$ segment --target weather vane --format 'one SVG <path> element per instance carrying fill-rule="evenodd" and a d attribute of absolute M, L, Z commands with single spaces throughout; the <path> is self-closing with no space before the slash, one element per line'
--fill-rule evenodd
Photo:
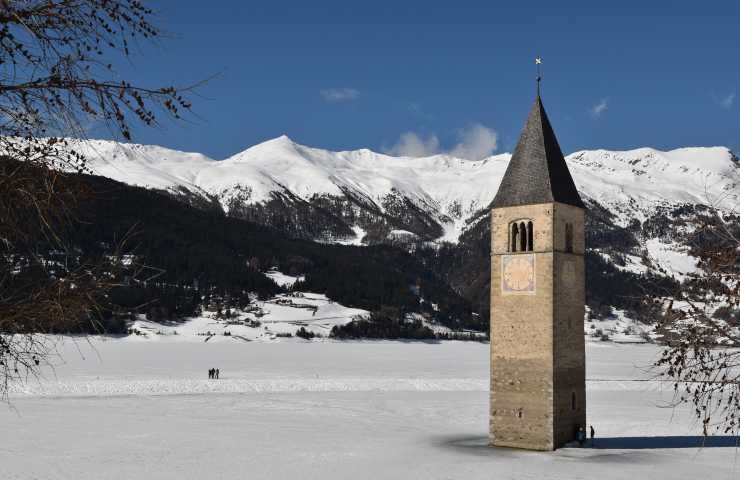
<path fill-rule="evenodd" d="M 539 97 L 540 91 L 540 84 L 542 79 L 541 70 L 542 59 L 539 55 L 535 58 L 535 62 L 537 69 L 537 75 L 536 79 L 537 83 L 537 94 Z"/>

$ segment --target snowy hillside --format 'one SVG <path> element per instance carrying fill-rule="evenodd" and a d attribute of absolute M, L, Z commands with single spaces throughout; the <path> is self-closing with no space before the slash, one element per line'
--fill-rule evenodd
<path fill-rule="evenodd" d="M 421 158 L 395 157 L 364 150 L 335 152 L 299 145 L 284 135 L 255 146 L 226 159 L 217 161 L 196 153 L 184 153 L 160 147 L 93 141 L 82 147 L 96 173 L 128 184 L 215 197 L 226 211 L 266 204 L 277 199 L 322 206 L 344 202 L 340 209 L 354 212 L 339 214 L 346 223 L 346 238 L 367 230 L 367 218 L 362 218 L 362 211 L 389 218 L 389 230 L 406 230 L 425 239 L 457 240 L 470 218 L 491 204 L 511 155 L 506 152 L 480 161 L 470 161 L 443 155 Z M 625 227 L 631 219 L 645 220 L 659 206 L 712 203 L 730 210 L 740 202 L 739 162 L 726 147 L 706 148 L 686 148 L 665 152 L 647 148 L 618 152 L 602 150 L 576 152 L 566 157 L 575 181 L 585 200 L 596 201 L 616 215 L 615 223 Z M 421 223 L 401 218 L 400 210 L 415 212 L 423 218 Z"/>
<path fill-rule="evenodd" d="M 699 148 L 695 147 L 662 152 L 651 148 L 643 148 L 620 152 L 602 150 L 577 152 L 565 157 L 581 194 L 607 208 L 617 215 L 620 224 L 624 227 L 629 219 L 645 220 L 659 206 L 682 205 L 710 205 L 729 210 L 736 210 L 740 200 L 740 162 L 726 147 Z"/>
<path fill-rule="evenodd" d="M 226 315 L 219 315 L 215 312 L 205 311 L 200 315 L 178 323 L 164 324 L 147 320 L 142 316 L 131 324 L 130 331 L 134 334 L 128 338 L 147 340 L 155 339 L 160 341 L 233 342 L 271 342 L 294 335 L 300 327 L 320 338 L 328 337 L 334 325 L 343 325 L 357 318 L 369 315 L 369 311 L 346 307 L 338 303 L 330 301 L 325 295 L 312 293 L 292 292 L 288 294 L 282 294 L 265 301 L 255 301 L 245 309 L 233 309 Z M 275 272 L 283 278 L 292 278 L 285 275 Z"/>

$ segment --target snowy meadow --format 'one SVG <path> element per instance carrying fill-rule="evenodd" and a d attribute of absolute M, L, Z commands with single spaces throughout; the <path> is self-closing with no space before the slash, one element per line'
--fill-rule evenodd
<path fill-rule="evenodd" d="M 703 445 L 699 429 L 689 412 L 665 407 L 671 400 L 671 385 L 653 381 L 649 367 L 659 353 L 658 346 L 591 341 L 587 345 L 588 422 L 596 428 L 595 448 L 564 448 L 552 454 L 487 448 L 488 390 L 488 344 L 472 342 L 347 342 L 280 339 L 276 342 L 202 341 L 147 341 L 131 336 L 122 338 L 94 337 L 87 341 L 72 337 L 56 337 L 59 355 L 43 377 L 13 390 L 9 406 L 2 407 L 0 422 L 12 435 L 6 435 L 0 452 L 3 479 L 245 478 L 571 478 L 691 478 L 734 479 L 740 472 L 735 439 L 716 436 Z M 207 369 L 220 368 L 220 380 L 208 380 Z"/>

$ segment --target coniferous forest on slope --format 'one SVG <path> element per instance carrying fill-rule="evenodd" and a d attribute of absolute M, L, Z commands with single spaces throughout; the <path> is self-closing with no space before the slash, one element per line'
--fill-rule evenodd
<path fill-rule="evenodd" d="M 367 247 L 334 245 L 287 238 L 284 233 L 242 220 L 226 217 L 221 211 L 194 208 L 163 193 L 125 185 L 102 177 L 73 175 L 68 181 L 83 181 L 89 193 L 80 198 L 75 210 L 77 216 L 67 236 L 88 264 L 115 255 L 132 259 L 133 264 L 124 266 L 119 273 L 119 285 L 112 289 L 102 307 L 101 330 L 111 333 L 125 332 L 125 320 L 135 313 L 146 313 L 151 320 L 174 321 L 196 313 L 213 298 L 224 299 L 235 306 L 247 305 L 250 293 L 265 298 L 284 290 L 261 273 L 274 267 L 287 274 L 306 277 L 295 288 L 326 294 L 330 299 L 346 305 L 383 313 L 383 319 L 393 312 L 391 321 L 401 322 L 407 312 L 426 313 L 430 319 L 453 328 L 485 329 L 478 316 L 473 314 L 470 304 L 420 261 L 397 247 L 382 245 Z"/>

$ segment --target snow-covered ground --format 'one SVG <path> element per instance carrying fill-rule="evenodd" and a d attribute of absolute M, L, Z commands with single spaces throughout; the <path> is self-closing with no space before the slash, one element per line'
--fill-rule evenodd
<path fill-rule="evenodd" d="M 265 301 L 254 301 L 244 310 L 233 309 L 223 313 L 219 318 L 214 311 L 205 311 L 201 316 L 190 318 L 182 322 L 164 324 L 148 321 L 142 316 L 131 324 L 130 329 L 137 334 L 126 336 L 127 341 L 191 342 L 268 342 L 280 341 L 287 334 L 293 335 L 302 327 L 320 337 L 328 337 L 334 325 L 343 325 L 356 318 L 368 315 L 369 311 L 344 306 L 332 301 L 322 294 L 303 292 L 292 292 L 287 294 L 281 294 Z M 292 285 L 299 278 L 289 276 L 276 271 L 270 271 L 267 275 L 279 284 L 286 286 Z"/>
<path fill-rule="evenodd" d="M 609 254 L 602 251 L 596 250 L 604 259 L 614 264 L 616 268 L 638 274 L 644 274 L 651 271 L 674 277 L 678 280 L 683 281 L 689 276 L 701 274 L 701 270 L 697 265 L 700 259 L 688 253 L 688 247 L 675 242 L 668 243 L 658 238 L 652 238 L 645 241 L 645 258 L 634 255 L 623 255 L 625 264 L 621 265 L 612 258 Z"/>
<path fill-rule="evenodd" d="M 655 325 L 648 325 L 637 321 L 629 317 L 625 310 L 614 309 L 612 315 L 607 318 L 587 320 L 584 325 L 585 333 L 597 341 L 604 340 L 623 343 L 643 343 L 647 341 L 646 338 L 656 340 Z"/>
<path fill-rule="evenodd" d="M 98 337 L 90 342 L 62 338 L 54 372 L 46 370 L 44 378 L 14 391 L 10 407 L 0 409 L 0 424 L 5 432 L 0 448 L 1 479 L 88 479 L 321 478 L 516 479 L 565 478 L 737 479 L 740 471 L 736 449 L 729 438 L 718 438 L 712 445 L 696 449 L 698 428 L 687 411 L 661 408 L 671 397 L 669 386 L 652 381 L 647 368 L 659 353 L 654 345 L 621 345 L 599 342 L 588 342 L 588 420 L 598 431 L 595 449 L 562 449 L 552 454 L 487 448 L 488 345 L 472 342 L 415 343 L 393 342 L 306 342 L 291 339 L 280 343 L 144 342 Z M 221 369 L 221 380 L 207 380 L 206 371 L 213 366 Z"/>
<path fill-rule="evenodd" d="M 358 226 L 352 226 L 352 229 L 355 236 L 348 239 L 339 240 L 335 243 L 346 245 L 353 245 L 358 246 L 362 245 L 362 242 L 366 234 L 365 230 Z"/>
<path fill-rule="evenodd" d="M 697 266 L 699 259 L 687 253 L 688 248 L 675 243 L 668 244 L 662 242 L 656 238 L 647 240 L 646 245 L 650 258 L 654 260 L 656 264 L 665 270 L 663 273 L 674 276 L 680 280 L 684 280 L 688 274 L 694 274 L 700 271 Z"/>
<path fill-rule="evenodd" d="M 291 287 L 298 281 L 304 280 L 303 276 L 298 277 L 292 276 L 287 275 L 274 269 L 269 271 L 265 275 L 279 285 L 285 287 Z"/>

